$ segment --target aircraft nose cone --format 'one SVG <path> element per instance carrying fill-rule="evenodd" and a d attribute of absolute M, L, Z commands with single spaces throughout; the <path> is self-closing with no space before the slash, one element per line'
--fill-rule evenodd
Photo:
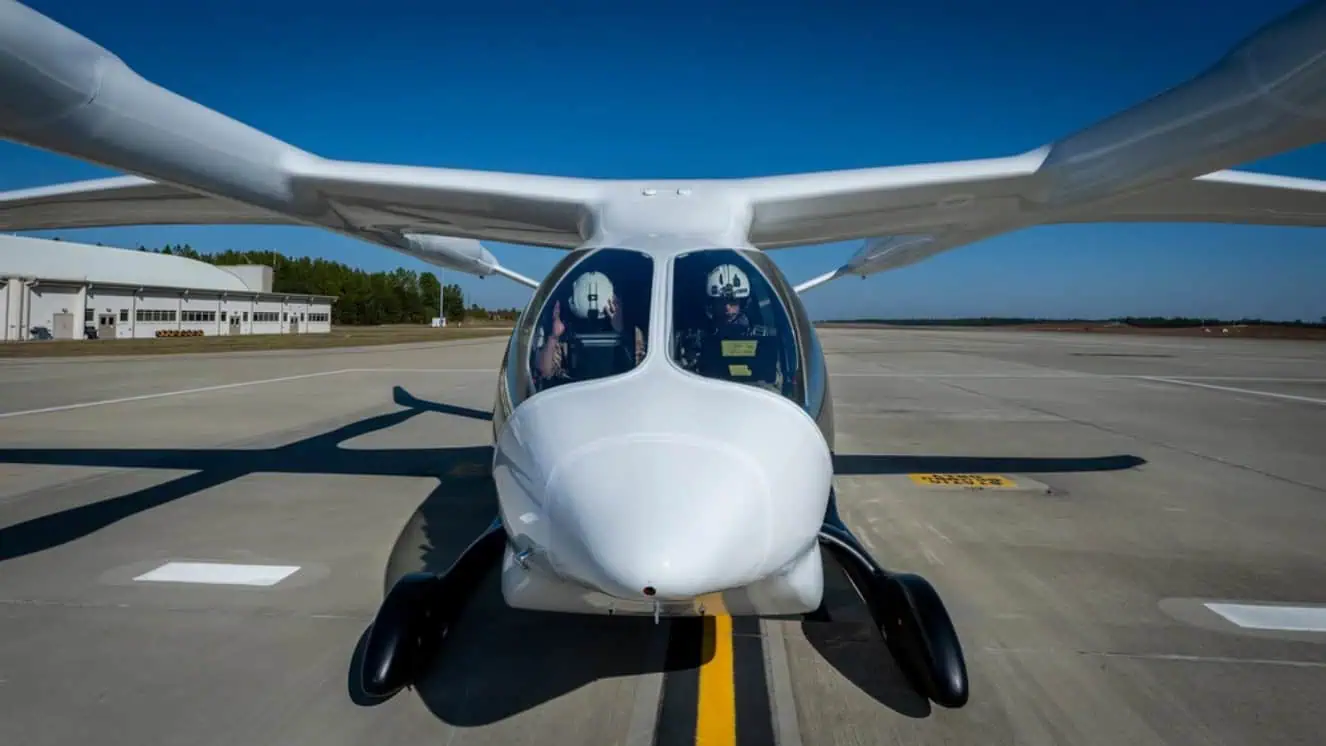
<path fill-rule="evenodd" d="M 569 556 L 581 566 L 575 574 L 585 576 L 609 594 L 628 599 L 654 598 L 662 600 L 688 598 L 756 581 L 769 552 L 770 488 L 757 462 L 733 446 L 715 441 L 671 436 L 644 437 L 626 436 L 619 440 L 607 439 L 585 449 L 564 461 L 548 481 L 550 516 L 573 551 Z"/>

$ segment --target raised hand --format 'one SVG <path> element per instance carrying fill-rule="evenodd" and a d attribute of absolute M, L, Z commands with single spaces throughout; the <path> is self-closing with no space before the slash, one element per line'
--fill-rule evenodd
<path fill-rule="evenodd" d="M 621 305 L 615 293 L 610 299 L 608 305 L 608 311 L 612 327 L 617 332 L 621 332 L 623 327 L 623 315 Z"/>

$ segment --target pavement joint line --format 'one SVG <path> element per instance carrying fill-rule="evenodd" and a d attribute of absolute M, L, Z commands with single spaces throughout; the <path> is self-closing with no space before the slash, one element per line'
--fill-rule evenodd
<path fill-rule="evenodd" d="M 1189 383 L 1197 381 L 1222 381 L 1256 383 L 1296 383 L 1317 384 L 1326 383 L 1326 377 L 1275 377 L 1226 375 L 1222 376 L 1174 374 L 1167 375 L 1145 374 L 1118 374 L 1075 372 L 1035 373 L 945 373 L 920 371 L 912 372 L 882 371 L 878 372 L 830 372 L 830 377 L 859 378 L 947 379 L 966 379 L 985 380 L 1008 379 L 1012 380 L 1067 379 L 1142 380 L 1161 380 L 1179 383 Z"/>
<path fill-rule="evenodd" d="M 1026 654 L 1077 655 L 1094 657 L 1121 658 L 1159 661 L 1282 666 L 1304 668 L 1326 668 L 1326 661 L 1283 659 L 1249 658 L 1229 656 L 1210 656 L 1162 653 L 1136 653 L 1103 651 L 1039 648 L 1016 648 L 993 646 L 986 646 L 981 651 L 990 654 L 1004 654 L 1021 655 Z"/>
<path fill-rule="evenodd" d="M 637 678 L 631 713 L 625 742 L 625 746 L 646 746 L 653 741 L 657 728 L 660 709 L 670 627 L 657 627 L 653 629 L 644 653 L 645 666 L 648 673 L 641 674 Z"/>
<path fill-rule="evenodd" d="M 378 368 L 344 368 L 334 370 L 236 382 L 231 383 L 100 400 L 0 413 L 0 419 L 4 419 L 22 416 L 68 411 L 98 406 L 136 402 L 189 394 L 209 392 L 337 375 L 358 372 L 417 372 L 440 373 L 488 373 L 496 375 L 496 370 L 458 368 L 412 369 Z"/>
<path fill-rule="evenodd" d="M 776 746 L 802 746 L 794 694 L 792 689 L 790 668 L 783 629 L 777 621 L 762 618 L 761 623 L 765 639 L 766 662 L 768 667 L 768 694 L 773 715 Z"/>
<path fill-rule="evenodd" d="M 857 378 L 950 379 L 1103 379 L 1144 380 L 1312 403 L 1326 404 L 1326 399 L 1277 393 L 1200 383 L 1199 380 L 1222 380 L 1252 382 L 1292 382 L 1311 383 L 1326 382 L 1323 378 L 1304 378 L 1218 377 L 1184 376 L 1185 381 L 1174 377 L 1129 374 L 1125 375 L 1080 373 L 1026 374 L 989 374 L 983 373 L 961 374 L 882 372 L 856 373 L 830 373 L 831 377 Z M 0 419 L 73 410 L 106 405 L 135 402 L 195 393 L 201 393 L 350 373 L 426 373 L 449 374 L 496 374 L 497 370 L 473 368 L 379 368 L 363 367 L 331 370 L 177 390 L 0 413 Z"/>

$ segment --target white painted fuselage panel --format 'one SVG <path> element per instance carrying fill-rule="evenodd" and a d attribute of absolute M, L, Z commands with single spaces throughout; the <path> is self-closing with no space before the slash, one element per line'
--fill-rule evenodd
<path fill-rule="evenodd" d="M 669 609 L 693 609 L 695 601 L 724 591 L 749 590 L 743 597 L 764 599 L 760 613 L 802 613 L 816 608 L 822 588 L 817 542 L 832 481 L 832 458 L 815 422 L 791 400 L 754 386 L 702 378 L 682 371 L 661 355 L 652 355 L 638 369 L 620 376 L 559 387 L 537 394 L 517 407 L 498 438 L 494 471 L 502 520 L 522 561 L 504 569 L 503 591 L 508 603 L 520 609 L 586 605 L 582 610 L 652 613 L 657 601 Z M 540 575 L 566 586 L 564 593 L 536 587 Z"/>

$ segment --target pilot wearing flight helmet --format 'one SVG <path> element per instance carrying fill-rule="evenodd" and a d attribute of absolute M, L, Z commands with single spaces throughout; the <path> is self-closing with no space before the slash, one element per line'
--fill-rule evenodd
<path fill-rule="evenodd" d="M 739 267 L 731 264 L 723 264 L 711 270 L 706 279 L 706 292 L 708 299 L 706 314 L 716 331 L 726 327 L 736 330 L 748 330 L 751 326 L 746 313 L 746 305 L 750 298 L 751 288 L 749 278 Z"/>
<path fill-rule="evenodd" d="M 752 290 L 751 281 L 745 271 L 733 264 L 723 264 L 712 269 L 705 278 L 707 327 L 687 340 L 688 354 L 683 353 L 683 360 L 690 358 L 688 367 L 703 375 L 772 386 L 776 384 L 777 370 L 761 370 L 760 360 L 777 362 L 768 356 L 775 340 L 763 339 L 776 335 L 773 328 L 751 323 L 747 312 Z M 766 346 L 766 350 L 759 350 L 761 344 Z"/>
<path fill-rule="evenodd" d="M 561 300 L 554 302 L 549 325 L 539 330 L 543 340 L 537 347 L 536 372 L 543 385 L 554 385 L 575 380 L 586 380 L 622 372 L 640 363 L 645 355 L 645 338 L 642 328 L 634 327 L 634 343 L 627 343 L 622 305 L 611 280 L 601 271 L 587 271 L 575 279 L 564 310 Z"/>

